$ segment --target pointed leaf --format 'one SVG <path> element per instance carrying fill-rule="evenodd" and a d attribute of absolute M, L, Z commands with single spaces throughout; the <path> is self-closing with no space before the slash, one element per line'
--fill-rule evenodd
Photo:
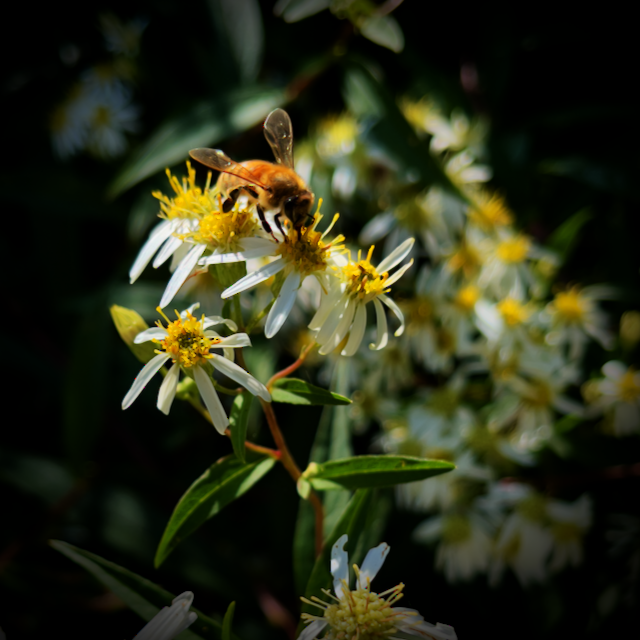
<path fill-rule="evenodd" d="M 235 398 L 229 417 L 229 428 L 231 432 L 231 440 L 234 452 L 236 456 L 242 463 L 246 463 L 246 455 L 245 444 L 248 422 L 253 396 L 250 392 L 246 391 Z"/>
<path fill-rule="evenodd" d="M 366 455 L 338 460 L 331 460 L 321 464 L 311 463 L 302 476 L 317 490 L 352 489 L 389 486 L 421 480 L 432 476 L 441 474 L 454 469 L 455 465 L 447 461 L 426 459 L 407 456 L 389 455 Z"/>
<path fill-rule="evenodd" d="M 89 572 L 100 582 L 112 591 L 132 609 L 146 621 L 150 620 L 164 607 L 170 605 L 175 595 L 146 579 L 126 569 L 99 556 L 62 541 L 52 540 L 50 545 Z M 180 634 L 180 640 L 197 640 L 201 638 L 215 640 L 223 640 L 221 624 L 205 615 L 194 607 L 190 607 L 198 616 L 196 621 L 186 630 Z"/>
<path fill-rule="evenodd" d="M 303 380 L 294 378 L 283 378 L 276 381 L 271 391 L 273 402 L 287 403 L 301 405 L 346 405 L 351 404 L 351 400 L 336 393 L 315 386 Z"/>
<path fill-rule="evenodd" d="M 176 506 L 156 552 L 155 566 L 159 567 L 166 558 L 179 543 L 207 520 L 217 514 L 225 506 L 245 493 L 269 471 L 275 463 L 274 458 L 262 458 L 249 463 L 242 463 L 237 458 L 229 456 L 221 459 L 215 463 L 189 487 Z"/>
<path fill-rule="evenodd" d="M 397 21 L 393 17 L 388 15 L 384 16 L 374 15 L 366 18 L 358 27 L 362 35 L 373 42 L 389 49 L 397 53 L 401 52 L 404 47 L 404 36 L 401 28 Z"/>
<path fill-rule="evenodd" d="M 235 609 L 235 601 L 231 602 L 225 614 L 222 625 L 222 640 L 231 640 L 232 637 L 231 632 L 231 628 L 233 620 Z"/>
<path fill-rule="evenodd" d="M 578 211 L 571 216 L 560 225 L 551 235 L 547 241 L 547 246 L 556 252 L 562 257 L 563 261 L 567 259 L 576 245 L 579 238 L 579 234 L 584 225 L 594 217 L 589 207 Z"/>

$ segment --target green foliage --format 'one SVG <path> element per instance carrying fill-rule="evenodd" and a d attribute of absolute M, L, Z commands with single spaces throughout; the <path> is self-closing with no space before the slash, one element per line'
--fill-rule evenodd
<path fill-rule="evenodd" d="M 351 400 L 337 393 L 331 392 L 316 386 L 303 380 L 294 378 L 282 378 L 276 381 L 271 392 L 273 402 L 300 405 L 346 405 L 351 404 Z"/>
<path fill-rule="evenodd" d="M 253 398 L 252 394 L 246 391 L 235 398 L 229 417 L 229 428 L 231 432 L 231 440 L 234 452 L 239 461 L 244 464 L 246 461 L 246 454 L 245 443 L 249 417 Z"/>

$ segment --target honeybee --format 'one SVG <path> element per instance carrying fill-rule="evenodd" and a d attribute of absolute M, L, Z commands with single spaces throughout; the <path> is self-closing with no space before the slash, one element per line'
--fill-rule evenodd
<path fill-rule="evenodd" d="M 279 108 L 272 111 L 264 121 L 264 135 L 272 150 L 276 159 L 276 163 L 260 160 L 250 160 L 239 163 L 229 158 L 222 150 L 200 148 L 189 151 L 190 156 L 206 166 L 221 172 L 218 182 L 219 189 L 225 197 L 222 207 L 224 212 L 231 211 L 242 190 L 247 194 L 256 207 L 263 229 L 278 241 L 265 217 L 265 211 L 275 211 L 274 222 L 287 242 L 287 235 L 283 228 L 280 218 L 283 214 L 289 221 L 300 237 L 300 228 L 313 222 L 311 211 L 314 201 L 314 195 L 294 169 L 293 150 L 293 133 L 291 119 L 285 111 Z"/>

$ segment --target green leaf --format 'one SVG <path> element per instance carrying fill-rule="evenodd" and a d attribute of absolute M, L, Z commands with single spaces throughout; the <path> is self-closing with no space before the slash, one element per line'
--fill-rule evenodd
<path fill-rule="evenodd" d="M 326 539 L 321 553 L 316 560 L 304 593 L 305 597 L 309 599 L 313 596 L 320 596 L 323 589 L 330 589 L 333 582 L 330 569 L 331 550 L 336 541 L 345 533 L 349 536 L 349 549 L 355 549 L 364 530 L 370 512 L 373 507 L 373 492 L 369 490 L 360 490 L 355 493 L 347 505 L 333 530 Z M 303 603 L 301 611 L 316 612 L 315 608 Z M 350 562 L 357 562 L 359 558 L 351 555 Z M 298 632 L 302 628 L 299 624 Z"/>
<path fill-rule="evenodd" d="M 176 506 L 156 552 L 155 564 L 158 568 L 175 547 L 186 537 L 193 532 L 207 520 L 219 513 L 222 508 L 245 493 L 271 469 L 276 461 L 272 458 L 261 458 L 250 463 L 242 463 L 237 458 L 229 456 L 221 459 L 215 463 L 189 487 Z"/>
<path fill-rule="evenodd" d="M 296 22 L 329 8 L 332 0 L 278 0 L 273 10 L 275 15 L 282 16 L 285 22 L 291 23 Z"/>
<path fill-rule="evenodd" d="M 115 197 L 151 175 L 187 159 L 189 150 L 194 148 L 213 145 L 261 122 L 272 109 L 285 102 L 285 92 L 281 89 L 266 89 L 258 87 L 223 94 L 218 100 L 198 103 L 184 113 L 165 122 L 131 157 L 111 184 L 108 191 L 109 197 Z"/>
<path fill-rule="evenodd" d="M 126 569 L 99 556 L 62 541 L 52 540 L 50 545 L 89 572 L 100 582 L 112 591 L 134 611 L 146 621 L 151 620 L 161 608 L 170 605 L 175 595 L 144 578 Z M 198 616 L 197 620 L 178 636 L 179 640 L 197 640 L 201 638 L 215 640 L 223 640 L 221 624 L 207 616 L 192 606 L 191 608 Z"/>
<path fill-rule="evenodd" d="M 253 396 L 250 392 L 246 391 L 236 397 L 233 404 L 229 418 L 229 426 L 231 433 L 231 440 L 234 452 L 236 456 L 242 463 L 246 463 L 246 455 L 245 444 L 248 421 Z"/>
<path fill-rule="evenodd" d="M 316 490 L 353 489 L 372 487 L 381 487 L 422 480 L 429 477 L 441 474 L 454 469 L 455 465 L 447 461 L 426 459 L 407 456 L 389 455 L 366 455 L 338 460 L 331 460 L 321 464 L 311 463 L 302 475 Z"/>
<path fill-rule="evenodd" d="M 235 601 L 231 602 L 226 612 L 223 620 L 222 629 L 222 640 L 231 640 L 231 628 L 235 610 Z"/>
<path fill-rule="evenodd" d="M 566 260 L 577 244 L 579 237 L 579 233 L 584 225 L 593 218 L 593 214 L 589 208 L 585 208 L 578 211 L 562 223 L 551 235 L 547 242 L 548 247 L 558 253 L 561 257 L 563 262 Z"/>
<path fill-rule="evenodd" d="M 336 393 L 321 388 L 311 384 L 303 380 L 294 378 L 282 378 L 275 382 L 271 392 L 273 402 L 301 405 L 346 405 L 351 404 L 351 400 Z"/>
<path fill-rule="evenodd" d="M 401 52 L 404 47 L 404 36 L 401 28 L 397 21 L 393 17 L 388 15 L 384 16 L 374 15 L 365 19 L 362 23 L 358 25 L 360 33 L 365 37 L 371 41 L 387 48 L 397 53 Z"/>

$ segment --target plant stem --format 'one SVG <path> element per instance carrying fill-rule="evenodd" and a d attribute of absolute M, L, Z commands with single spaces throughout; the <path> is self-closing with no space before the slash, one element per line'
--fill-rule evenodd
<path fill-rule="evenodd" d="M 314 341 L 305 347 L 300 356 L 297 360 L 288 367 L 273 375 L 269 381 L 267 382 L 266 386 L 270 391 L 273 384 L 279 379 L 285 377 L 291 373 L 292 373 L 303 364 L 310 351 L 316 346 Z"/>

